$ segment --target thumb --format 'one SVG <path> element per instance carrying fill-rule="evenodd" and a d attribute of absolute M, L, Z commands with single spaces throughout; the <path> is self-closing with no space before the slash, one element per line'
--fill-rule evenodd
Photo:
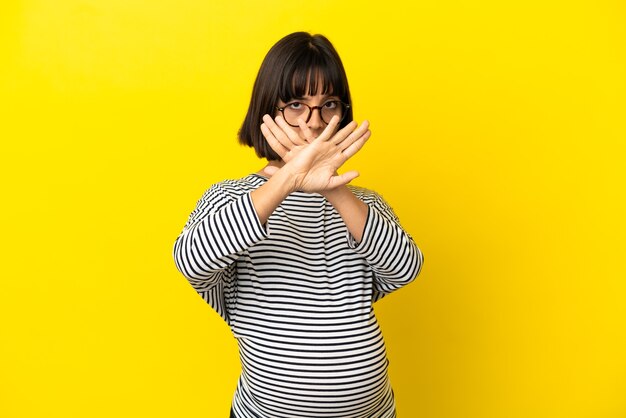
<path fill-rule="evenodd" d="M 340 175 L 336 175 L 331 178 L 329 184 L 329 188 L 332 189 L 349 183 L 360 175 L 358 171 L 349 171 Z"/>

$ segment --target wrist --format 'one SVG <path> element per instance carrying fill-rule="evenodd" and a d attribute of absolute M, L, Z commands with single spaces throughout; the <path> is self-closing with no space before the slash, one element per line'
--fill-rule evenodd
<path fill-rule="evenodd" d="M 298 190 L 298 178 L 296 174 L 291 171 L 287 164 L 285 164 L 272 175 L 271 179 L 281 190 L 285 196 L 286 196 L 297 190 Z"/>
<path fill-rule="evenodd" d="M 332 204 L 337 203 L 343 198 L 349 195 L 353 195 L 346 185 L 342 185 L 333 189 L 323 191 L 323 192 L 319 193 L 327 200 Z"/>
<path fill-rule="evenodd" d="M 326 199 L 335 209 L 341 216 L 348 230 L 357 243 L 361 242 L 369 209 L 367 205 L 362 201 L 345 185 L 343 185 L 322 194 Z"/>

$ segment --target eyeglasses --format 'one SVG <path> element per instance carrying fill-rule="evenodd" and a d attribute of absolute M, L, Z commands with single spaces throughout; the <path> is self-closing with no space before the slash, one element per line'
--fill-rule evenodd
<path fill-rule="evenodd" d="M 304 103 L 300 102 L 291 102 L 282 107 L 276 107 L 276 109 L 282 113 L 283 117 L 288 124 L 293 127 L 299 127 L 298 123 L 298 119 L 303 119 L 307 124 L 313 114 L 313 110 L 319 109 L 321 120 L 328 125 L 333 116 L 338 116 L 341 123 L 349 111 L 350 105 L 337 100 L 331 100 L 324 103 L 320 106 L 315 106 L 311 107 Z"/>

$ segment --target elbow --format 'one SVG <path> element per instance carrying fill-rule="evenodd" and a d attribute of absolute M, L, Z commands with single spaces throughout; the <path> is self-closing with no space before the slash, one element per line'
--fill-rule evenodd
<path fill-rule="evenodd" d="M 201 267 L 194 256 L 193 248 L 186 244 L 184 239 L 181 235 L 177 239 L 174 245 L 173 252 L 173 257 L 175 265 L 178 271 L 190 281 L 194 281 L 206 279 L 210 275 L 209 272 L 205 271 Z"/>
<path fill-rule="evenodd" d="M 186 252 L 182 249 L 181 236 L 176 241 L 174 245 L 173 251 L 173 255 L 174 263 L 179 272 L 189 280 L 198 279 L 199 274 L 193 267 Z"/>
<path fill-rule="evenodd" d="M 173 250 L 173 256 L 175 265 L 178 270 L 189 282 L 198 291 L 207 289 L 216 284 L 224 274 L 225 266 L 216 266 L 206 260 L 192 243 L 181 236 L 176 240 Z"/>
<path fill-rule="evenodd" d="M 423 254 L 419 248 L 415 246 L 415 253 L 414 260 L 411 271 L 411 275 L 412 277 L 410 281 L 412 281 L 416 279 L 419 275 L 422 269 L 424 258 Z"/>
<path fill-rule="evenodd" d="M 415 255 L 416 257 L 415 266 L 413 270 L 413 280 L 415 280 L 422 270 L 422 266 L 424 265 L 424 253 L 423 255 L 419 248 L 415 247 Z"/>
<path fill-rule="evenodd" d="M 397 280 L 404 285 L 408 284 L 414 281 L 419 275 L 421 271 L 423 264 L 424 258 L 422 252 L 414 245 L 411 255 L 401 272 L 400 271 L 397 277 Z"/>

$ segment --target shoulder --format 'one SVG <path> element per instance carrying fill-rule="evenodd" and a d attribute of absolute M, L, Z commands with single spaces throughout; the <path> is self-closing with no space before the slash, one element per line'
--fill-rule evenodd
<path fill-rule="evenodd" d="M 192 217 L 202 212 L 212 212 L 221 208 L 240 198 L 259 187 L 267 180 L 265 178 L 255 174 L 252 174 L 242 178 L 233 180 L 224 180 L 210 186 L 203 194 L 197 202 L 196 209 L 192 215 Z"/>
<path fill-rule="evenodd" d="M 376 201 L 382 200 L 381 196 L 373 190 L 358 186 L 348 185 L 348 187 L 352 192 L 356 196 L 361 200 L 368 204 L 378 202 Z"/>
<path fill-rule="evenodd" d="M 374 206 L 385 211 L 390 209 L 389 205 L 388 205 L 384 199 L 380 194 L 373 190 L 361 187 L 349 185 L 350 190 L 361 200 L 365 203 L 371 206 Z"/>
<path fill-rule="evenodd" d="M 362 201 L 372 208 L 373 208 L 387 217 L 392 220 L 397 221 L 397 218 L 392 208 L 391 207 L 380 194 L 373 190 L 361 187 L 356 186 L 348 185 L 349 189 Z"/>
<path fill-rule="evenodd" d="M 211 185 L 209 189 L 204 192 L 203 199 L 213 199 L 217 198 L 234 200 L 260 187 L 266 180 L 264 177 L 254 174 L 249 175 L 239 179 L 227 179 Z"/>

